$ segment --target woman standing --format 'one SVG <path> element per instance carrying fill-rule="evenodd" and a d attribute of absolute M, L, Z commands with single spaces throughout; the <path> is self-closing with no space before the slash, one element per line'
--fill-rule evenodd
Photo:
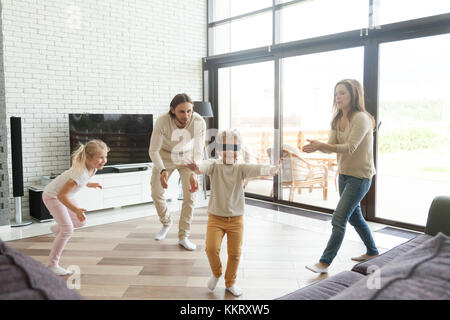
<path fill-rule="evenodd" d="M 360 203 L 370 188 L 375 169 L 373 159 L 373 132 L 375 125 L 374 118 L 366 111 L 364 103 L 364 93 L 361 85 L 357 80 L 345 79 L 336 84 L 334 92 L 334 114 L 331 124 L 331 131 L 328 143 L 323 143 L 316 140 L 309 140 L 309 144 L 303 147 L 303 151 L 308 153 L 318 151 L 328 153 L 337 152 L 339 190 L 340 198 L 332 217 L 332 233 L 327 245 L 318 263 L 305 267 L 310 270 L 317 273 L 328 272 L 328 268 L 337 254 L 344 238 L 347 221 L 354 227 L 367 248 L 367 253 L 351 259 L 357 261 L 363 261 L 379 254 L 375 244 L 370 230 L 362 215 Z"/>

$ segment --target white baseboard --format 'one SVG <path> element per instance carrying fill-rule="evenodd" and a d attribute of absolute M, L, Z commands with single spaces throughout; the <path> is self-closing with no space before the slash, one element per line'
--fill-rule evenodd
<path fill-rule="evenodd" d="M 0 233 L 2 232 L 6 232 L 10 230 L 11 226 L 10 225 L 6 225 L 4 226 L 0 226 Z"/>

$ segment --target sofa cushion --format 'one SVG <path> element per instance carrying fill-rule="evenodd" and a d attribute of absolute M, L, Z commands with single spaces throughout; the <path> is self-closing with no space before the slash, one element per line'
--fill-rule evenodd
<path fill-rule="evenodd" d="M 450 238 L 442 233 L 439 234 L 427 240 L 413 249 L 397 257 L 382 267 L 376 272 L 360 280 L 350 287 L 331 298 L 347 300 L 360 299 L 366 300 L 381 299 L 429 300 L 450 299 Z"/>
<path fill-rule="evenodd" d="M 75 290 L 68 289 L 65 281 L 56 275 L 45 266 L 39 262 L 27 256 L 8 246 L 0 239 L 0 277 L 1 281 L 0 292 L 0 299 L 10 300 L 25 299 L 29 300 L 33 299 L 61 299 L 65 300 L 72 299 L 82 299 L 82 296 L 78 294 Z"/>
<path fill-rule="evenodd" d="M 337 294 L 343 290 L 347 288 L 365 276 L 358 273 L 349 271 L 345 271 L 331 277 L 295 291 L 279 298 L 275 300 L 325 300 Z"/>
<path fill-rule="evenodd" d="M 360 273 L 364 275 L 370 274 L 372 270 L 375 270 L 376 268 L 380 268 L 400 255 L 401 255 L 423 243 L 433 237 L 429 235 L 423 234 L 415 237 L 404 243 L 399 245 L 384 253 L 380 255 L 360 263 L 356 264 L 351 270 Z"/>

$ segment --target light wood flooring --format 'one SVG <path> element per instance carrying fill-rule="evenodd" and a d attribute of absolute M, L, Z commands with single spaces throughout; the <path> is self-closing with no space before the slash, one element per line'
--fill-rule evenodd
<path fill-rule="evenodd" d="M 309 230 L 304 228 L 258 218 L 257 212 L 262 209 L 254 206 L 246 206 L 246 210 L 253 213 L 245 217 L 244 245 L 236 284 L 243 289 L 243 295 L 237 298 L 226 292 L 223 277 L 213 293 L 205 287 L 211 273 L 205 251 L 205 237 L 207 217 L 206 208 L 196 208 L 192 225 L 190 240 L 197 244 L 197 250 L 192 252 L 185 250 L 177 244 L 178 221 L 179 213 L 172 214 L 175 221 L 165 241 L 156 241 L 153 236 L 162 228 L 158 218 L 154 216 L 90 227 L 75 230 L 64 251 L 60 263 L 64 268 L 74 264 L 81 269 L 81 286 L 78 292 L 87 299 L 175 299 L 179 300 L 194 299 L 198 300 L 213 299 L 273 299 L 315 282 L 327 276 L 315 274 L 305 269 L 305 264 L 316 263 L 328 240 L 329 233 Z M 53 234 L 39 236 L 6 242 L 9 246 L 45 264 L 47 260 L 54 238 Z M 328 275 L 331 276 L 345 270 L 350 270 L 355 263 L 349 258 L 364 253 L 364 247 L 361 242 L 345 239 Z M 223 243 L 221 254 L 224 272 L 226 265 L 226 237 Z"/>

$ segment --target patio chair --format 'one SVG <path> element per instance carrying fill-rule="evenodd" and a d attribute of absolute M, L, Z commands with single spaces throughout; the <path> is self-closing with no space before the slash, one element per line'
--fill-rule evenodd
<path fill-rule="evenodd" d="M 283 189 L 290 188 L 289 201 L 293 203 L 295 189 L 300 194 L 303 188 L 308 188 L 310 193 L 314 189 L 323 189 L 323 200 L 327 200 L 328 192 L 328 169 L 327 165 L 312 163 L 301 157 L 299 150 L 295 147 L 284 144 L 282 152 L 283 158 L 282 166 L 280 175 L 281 179 L 281 188 Z M 272 148 L 266 150 L 271 158 L 272 153 Z M 273 189 L 271 194 L 273 196 Z"/>

